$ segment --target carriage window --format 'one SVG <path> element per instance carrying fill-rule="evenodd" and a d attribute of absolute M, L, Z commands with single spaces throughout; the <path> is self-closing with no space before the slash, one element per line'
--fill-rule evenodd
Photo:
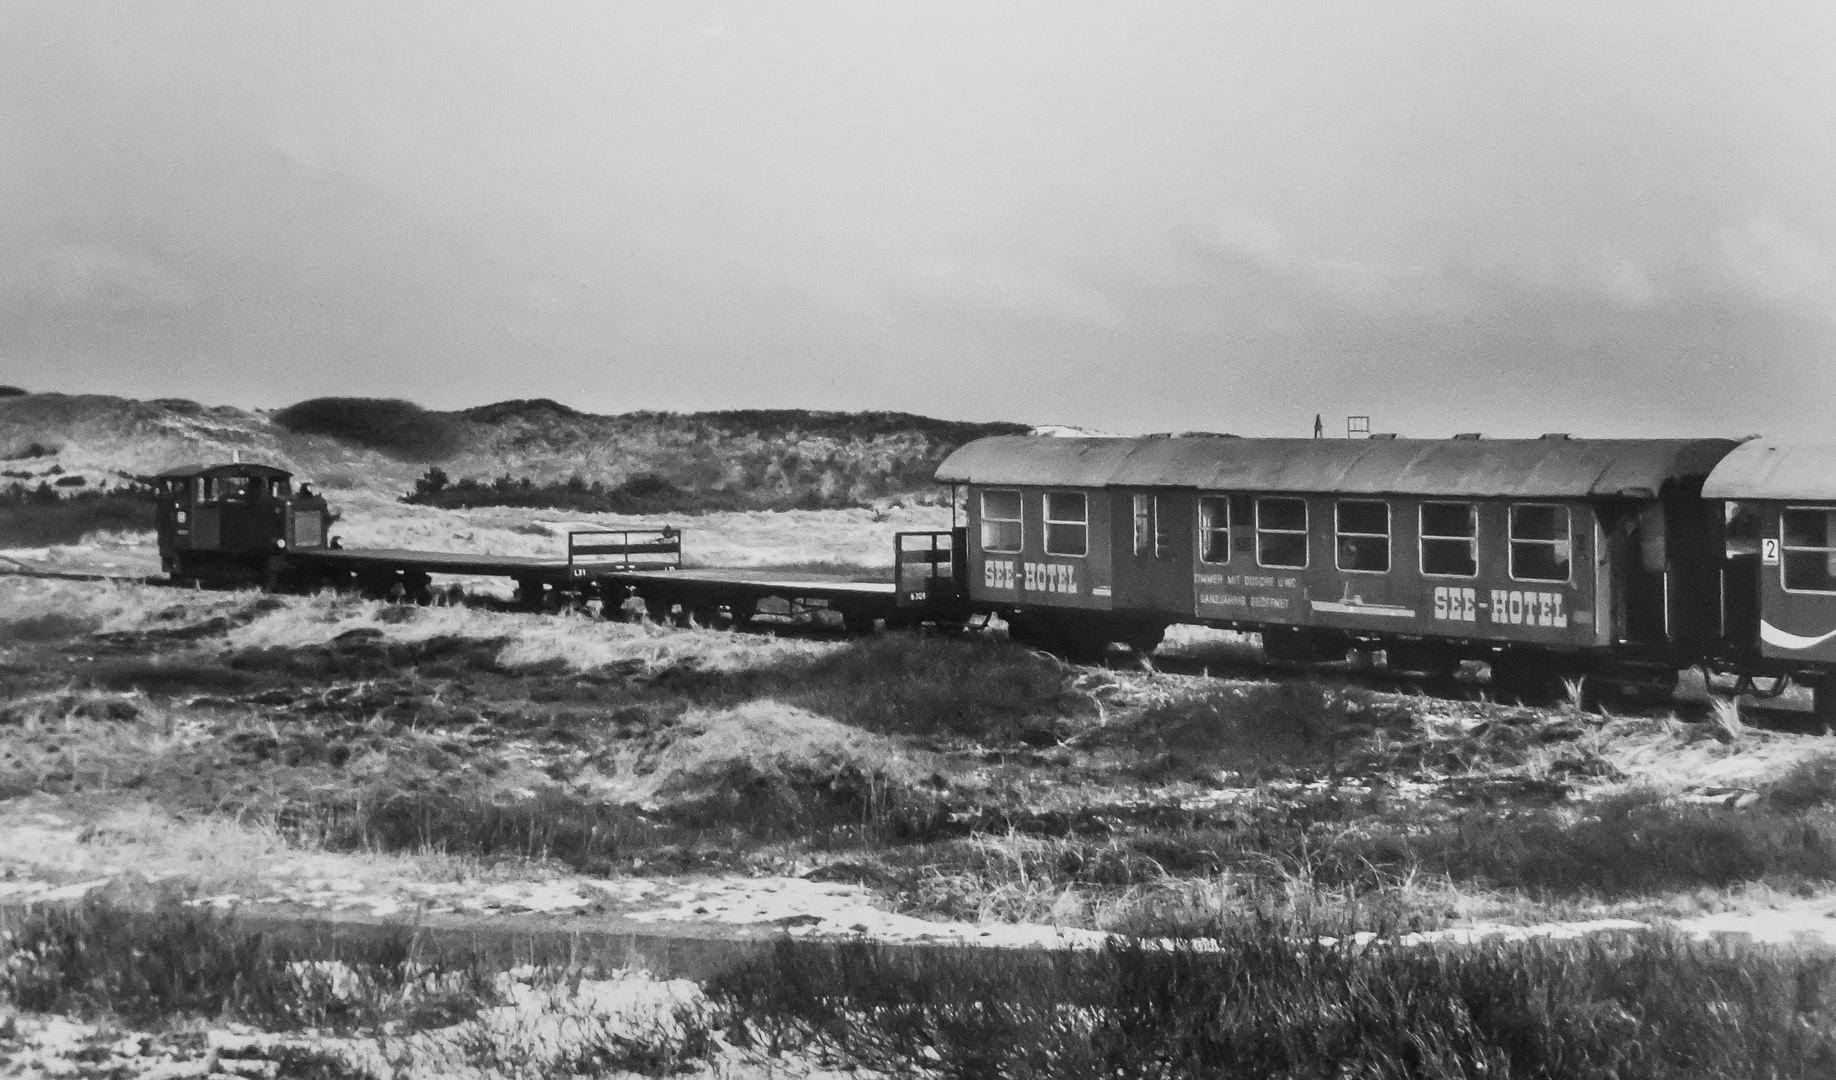
<path fill-rule="evenodd" d="M 1231 555 L 1230 520 L 1229 500 L 1225 497 L 1204 497 L 1199 500 L 1200 534 L 1200 560 L 1209 563 L 1227 563 Z"/>
<path fill-rule="evenodd" d="M 981 543 L 984 551 L 1018 553 L 1023 545 L 1023 529 L 1020 492 L 1013 490 L 989 490 L 981 492 Z"/>
<path fill-rule="evenodd" d="M 1377 501 L 1341 501 L 1336 504 L 1337 566 L 1344 571 L 1386 573 L 1390 570 L 1389 508 L 1388 503 Z"/>
<path fill-rule="evenodd" d="M 1477 577 L 1477 518 L 1475 505 L 1468 503 L 1424 503 L 1420 508 L 1420 557 L 1421 571 L 1424 575 L 1466 577 Z"/>
<path fill-rule="evenodd" d="M 1154 541 L 1154 557 L 1159 558 L 1166 558 L 1174 545 L 1169 523 L 1173 516 L 1167 512 L 1170 497 L 1157 495 L 1154 498 L 1154 518 L 1155 522 Z"/>
<path fill-rule="evenodd" d="M 1261 498 L 1256 500 L 1257 565 L 1268 567 L 1305 568 L 1308 563 L 1307 531 L 1308 527 L 1308 511 L 1305 499 L 1281 498 Z"/>
<path fill-rule="evenodd" d="M 1570 578 L 1571 542 L 1569 514 L 1567 508 L 1553 505 L 1520 504 L 1510 507 L 1510 576 L 1516 580 L 1564 582 Z"/>
<path fill-rule="evenodd" d="M 1044 495 L 1045 551 L 1049 554 L 1072 556 L 1084 556 L 1087 552 L 1087 499 L 1083 493 L 1049 492 Z"/>
<path fill-rule="evenodd" d="M 1153 541 L 1154 526 L 1153 517 L 1153 503 L 1148 495 L 1138 493 L 1132 496 L 1133 535 L 1133 549 L 1135 555 L 1140 556 L 1147 554 Z"/>
<path fill-rule="evenodd" d="M 1836 510 L 1825 508 L 1788 508 L 1781 515 L 1782 531 L 1781 556 L 1783 584 L 1788 591 L 1836 593 Z"/>

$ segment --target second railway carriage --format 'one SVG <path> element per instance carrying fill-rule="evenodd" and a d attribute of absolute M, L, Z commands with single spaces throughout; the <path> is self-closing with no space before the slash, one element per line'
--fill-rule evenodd
<path fill-rule="evenodd" d="M 1724 513 L 1726 541 L 1726 586 L 1730 652 L 1723 659 L 1735 670 L 1788 676 L 1813 687 L 1817 717 L 1836 723 L 1836 445 L 1792 445 L 1756 438 L 1740 445 L 1720 462 L 1705 483 L 1703 495 Z"/>
<path fill-rule="evenodd" d="M 968 594 L 978 609 L 1002 612 L 1017 634 L 1070 652 L 1093 651 L 1114 640 L 1150 649 L 1171 622 L 1196 623 L 1260 633 L 1271 656 L 1282 659 L 1340 659 L 1351 649 L 1385 650 L 1393 667 L 1445 674 L 1467 658 L 1490 662 L 1501 691 L 1543 697 L 1569 679 L 1669 687 L 1677 669 L 1723 647 L 1722 515 L 1699 497 L 1706 474 L 1737 444 L 1728 440 L 1445 439 L 1296 440 L 1217 437 L 1055 438 L 1013 436 L 977 440 L 940 465 L 938 481 L 965 487 Z"/>

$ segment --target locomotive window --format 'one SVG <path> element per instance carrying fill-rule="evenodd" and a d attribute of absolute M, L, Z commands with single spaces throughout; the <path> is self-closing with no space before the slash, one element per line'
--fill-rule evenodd
<path fill-rule="evenodd" d="M 1203 497 L 1199 501 L 1200 535 L 1200 560 L 1209 563 L 1227 563 L 1231 557 L 1230 512 L 1229 500 L 1225 497 Z"/>
<path fill-rule="evenodd" d="M 1571 543 L 1569 513 L 1566 507 L 1537 504 L 1518 504 L 1510 507 L 1510 527 L 1509 574 L 1515 580 L 1566 582 L 1570 577 Z"/>
<path fill-rule="evenodd" d="M 1013 490 L 988 490 L 981 493 L 981 542 L 984 551 L 1003 553 L 1017 553 L 1023 549 L 1023 529 L 1020 492 Z"/>
<path fill-rule="evenodd" d="M 1256 504 L 1257 560 L 1260 567 L 1305 568 L 1308 564 L 1308 511 L 1305 499 L 1283 498 L 1258 498 Z"/>
<path fill-rule="evenodd" d="M 1788 591 L 1801 592 L 1836 593 L 1836 511 L 1828 508 L 1787 508 L 1782 513 L 1781 573 L 1784 586 Z"/>
<path fill-rule="evenodd" d="M 1154 528 L 1153 515 L 1153 504 L 1149 496 L 1144 494 L 1135 494 L 1132 498 L 1133 536 L 1133 549 L 1135 555 L 1140 556 L 1147 554 L 1153 541 Z"/>
<path fill-rule="evenodd" d="M 1477 576 L 1477 518 L 1475 505 L 1468 503 L 1423 503 L 1420 508 L 1420 564 L 1423 575 L 1473 578 Z"/>
<path fill-rule="evenodd" d="M 1072 556 L 1084 556 L 1087 552 L 1087 499 L 1083 493 L 1063 492 L 1049 492 L 1044 495 L 1045 551 L 1049 554 Z"/>
<path fill-rule="evenodd" d="M 1339 570 L 1354 572 L 1388 573 L 1390 566 L 1389 505 L 1380 501 L 1339 501 L 1335 506 L 1337 541 L 1336 560 Z"/>
<path fill-rule="evenodd" d="M 250 478 L 236 476 L 209 477 L 204 480 L 203 502 L 212 502 L 247 501 L 252 493 L 252 483 Z"/>

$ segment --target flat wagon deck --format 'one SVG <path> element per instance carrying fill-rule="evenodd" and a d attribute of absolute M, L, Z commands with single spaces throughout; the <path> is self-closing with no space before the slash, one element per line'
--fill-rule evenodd
<path fill-rule="evenodd" d="M 624 607 L 635 596 L 650 614 L 700 622 L 742 621 L 762 612 L 791 615 L 832 611 L 849 627 L 863 628 L 880 619 L 894 625 L 955 616 L 954 532 L 901 532 L 895 540 L 895 563 L 884 580 L 867 580 L 843 574 L 739 568 L 683 568 L 680 530 L 663 530 L 575 531 L 568 534 L 565 558 L 553 558 L 389 549 L 314 548 L 293 550 L 286 555 L 277 573 L 291 585 L 354 587 L 379 595 L 425 596 L 434 575 L 497 577 L 516 581 L 520 602 L 533 609 L 564 603 L 598 600 L 608 609 Z"/>

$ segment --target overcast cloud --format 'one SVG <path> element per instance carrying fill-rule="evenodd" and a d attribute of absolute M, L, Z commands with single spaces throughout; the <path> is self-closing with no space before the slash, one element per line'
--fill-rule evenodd
<path fill-rule="evenodd" d="M 1836 403 L 1836 7 L 1826 1 L 1450 4 L 743 3 L 739 4 L 0 4 L 0 383 L 272 407 L 322 393 L 405 396 L 439 408 L 542 395 L 595 411 L 748 407 L 882 408 L 1140 431 L 1197 429 L 1304 435 L 1315 414 L 1372 413 L 1379 430 L 1827 435 Z"/>

